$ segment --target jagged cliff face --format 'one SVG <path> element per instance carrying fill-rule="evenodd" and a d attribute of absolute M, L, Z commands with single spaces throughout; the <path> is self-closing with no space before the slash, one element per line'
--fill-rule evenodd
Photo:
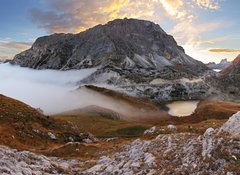
<path fill-rule="evenodd" d="M 99 25 L 84 32 L 75 35 L 73 34 L 55 34 L 39 38 L 36 41 L 30 49 L 15 56 L 14 60 L 10 63 L 37 69 L 59 69 L 63 70 L 72 69 L 77 69 L 101 66 L 102 67 L 109 66 L 113 66 L 124 69 L 140 68 L 161 70 L 165 67 L 173 67 L 182 71 L 188 71 L 194 74 L 201 72 L 206 69 L 205 65 L 186 55 L 182 47 L 178 46 L 173 37 L 167 34 L 157 24 L 147 21 L 132 19 L 118 19 L 108 23 L 105 25 Z"/>
<path fill-rule="evenodd" d="M 230 98 L 235 98 L 238 103 L 240 99 L 239 96 L 240 98 L 240 55 L 238 55 L 229 67 L 226 68 L 221 71 L 220 74 L 217 78 L 218 88 L 219 88 L 225 93 L 229 94 L 232 97 Z"/>
<path fill-rule="evenodd" d="M 236 76 L 234 77 L 240 79 L 240 55 L 238 55 L 232 62 L 232 64 L 221 72 L 222 75 L 224 76 L 228 76 L 232 77 L 230 76 Z"/>
<path fill-rule="evenodd" d="M 239 85 L 240 87 L 240 55 L 238 55 L 232 62 L 232 64 L 228 67 L 222 71 L 221 72 L 220 78 L 222 78 L 222 80 L 234 85 L 237 86 Z"/>

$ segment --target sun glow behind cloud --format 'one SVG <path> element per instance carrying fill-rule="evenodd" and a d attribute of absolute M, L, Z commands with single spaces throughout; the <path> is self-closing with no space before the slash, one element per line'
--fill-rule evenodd
<path fill-rule="evenodd" d="M 149 20 L 159 24 L 161 27 L 168 26 L 165 30 L 168 33 L 174 36 L 178 43 L 184 47 L 187 53 L 191 56 L 194 56 L 197 52 L 200 57 L 196 57 L 202 61 L 211 56 L 212 52 L 209 52 L 209 48 L 221 48 L 216 44 L 230 39 L 226 37 L 206 37 L 205 34 L 225 27 L 228 25 L 225 21 L 217 20 L 215 21 L 199 22 L 198 19 L 201 15 L 200 10 L 202 10 L 202 13 L 209 11 L 215 12 L 221 9 L 222 0 L 103 0 L 99 1 L 91 0 L 67 0 L 69 1 L 61 0 L 41 0 L 50 8 L 33 8 L 29 10 L 29 15 L 31 19 L 32 23 L 45 30 L 49 33 L 77 33 L 85 30 L 98 24 L 104 24 L 109 21 L 118 18 L 136 18 Z M 205 54 L 201 56 L 202 51 L 209 53 L 208 57 Z M 230 58 L 233 59 L 235 55 L 231 55 Z M 25 49 L 18 49 L 19 52 Z M 238 49 L 236 48 L 227 48 L 230 49 Z M 13 44 L 11 48 L 15 48 Z"/>
<path fill-rule="evenodd" d="M 102 24 L 114 19 L 119 18 L 138 18 L 151 19 L 156 21 L 163 18 L 167 15 L 169 17 L 173 20 L 176 20 L 192 22 L 192 21 L 196 16 L 193 12 L 195 8 L 215 9 L 216 3 L 218 6 L 216 7 L 220 8 L 218 1 L 214 0 L 195 0 L 191 1 L 183 0 L 119 0 L 102 0 L 101 2 L 97 1 L 89 0 L 80 0 L 82 1 L 74 0 L 67 1 L 59 0 L 53 0 L 51 1 L 46 1 L 50 6 L 52 10 L 46 11 L 39 9 L 32 9 L 30 13 L 32 20 L 35 23 L 40 27 L 47 29 L 50 33 L 55 32 L 79 32 L 79 29 L 86 29 L 93 26 L 97 24 Z"/>

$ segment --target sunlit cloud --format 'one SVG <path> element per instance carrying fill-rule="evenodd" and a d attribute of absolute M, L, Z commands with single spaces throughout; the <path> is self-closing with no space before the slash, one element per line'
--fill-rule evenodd
<path fill-rule="evenodd" d="M 220 8 L 220 0 L 194 0 L 197 4 L 198 5 L 202 8 L 209 9 L 214 9 L 215 10 Z"/>
<path fill-rule="evenodd" d="M 188 1 L 186 0 L 154 0 L 103 0 L 99 1 L 89 0 L 71 0 L 67 1 L 63 0 L 53 0 L 49 1 L 45 0 L 45 2 L 49 4 L 51 10 L 47 11 L 40 9 L 30 9 L 30 15 L 32 22 L 36 24 L 41 28 L 46 29 L 49 33 L 53 33 L 66 32 L 76 33 L 98 24 L 103 24 L 111 20 L 118 18 L 126 18 L 124 17 L 133 18 L 150 19 L 156 22 L 160 21 L 167 15 L 171 19 L 175 20 L 192 22 L 196 16 L 193 12 L 193 7 L 203 7 L 211 9 L 218 9 L 213 7 L 220 3 L 210 0 L 201 1 L 199 0 Z"/>
<path fill-rule="evenodd" d="M 174 36 L 178 43 L 187 48 L 191 48 L 192 52 L 188 52 L 192 57 L 191 53 L 200 51 L 200 46 L 206 44 L 210 46 L 215 43 L 225 39 L 224 37 L 220 38 L 204 38 L 203 34 L 217 29 L 221 27 L 225 27 L 226 23 L 215 21 L 204 23 L 196 23 L 199 13 L 197 15 L 196 10 L 202 8 L 206 10 L 218 10 L 221 6 L 221 0 L 146 0 L 103 0 L 99 1 L 89 0 L 71 0 L 67 1 L 63 0 L 50 0 L 52 1 L 43 0 L 50 6 L 50 10 L 46 11 L 41 9 L 32 9 L 30 12 L 30 16 L 33 22 L 41 28 L 45 29 L 50 33 L 58 33 L 62 32 L 67 33 L 77 33 L 85 30 L 98 24 L 104 24 L 117 18 L 134 18 L 150 20 L 161 25 L 163 23 L 167 21 L 172 21 L 175 26 L 167 32 Z"/>
<path fill-rule="evenodd" d="M 175 19 L 179 19 L 186 18 L 184 17 L 188 14 L 187 13 L 186 11 L 181 9 L 182 8 L 184 4 L 182 0 L 178 0 L 174 1 L 170 0 L 159 0 L 159 3 L 161 3 L 166 12 L 167 13 L 172 17 L 177 18 Z"/>
<path fill-rule="evenodd" d="M 11 39 L 7 38 L 8 39 L 0 40 L 0 54 L 2 58 L 6 59 L 10 59 L 16 54 L 29 48 L 30 48 L 32 43 L 27 42 L 15 41 Z"/>
<path fill-rule="evenodd" d="M 240 52 L 240 49 L 226 49 L 216 48 L 214 49 L 209 49 L 210 52 L 225 52 L 229 53 L 234 52 Z"/>
<path fill-rule="evenodd" d="M 190 23 L 188 21 L 184 21 L 179 23 L 172 29 L 171 33 L 181 44 L 186 45 L 190 45 L 196 47 L 202 44 L 209 43 L 209 44 L 213 43 L 217 41 L 223 40 L 226 38 L 221 38 L 205 39 L 200 35 L 203 34 L 203 33 L 212 31 L 220 27 L 222 27 L 226 24 L 219 22 L 214 22 L 198 24 Z"/>
<path fill-rule="evenodd" d="M 234 60 L 239 53 L 240 52 L 210 52 L 209 49 L 205 49 L 198 47 L 194 47 L 187 45 L 189 46 L 184 46 L 185 51 L 192 54 L 193 58 L 200 60 L 205 63 L 214 62 L 218 63 L 223 59 L 228 59 L 226 60 L 230 61 Z"/>
<path fill-rule="evenodd" d="M 14 41 L 10 39 L 5 39 L 7 40 L 0 40 L 0 48 L 11 48 L 17 50 L 23 50 L 29 48 L 31 45 L 31 43 L 16 41 Z"/>
<path fill-rule="evenodd" d="M 33 22 L 37 24 L 40 28 L 44 28 L 50 33 L 69 32 L 73 33 L 77 33 L 98 24 L 103 24 L 111 20 L 118 18 L 126 18 L 124 17 L 133 18 L 137 18 L 150 19 L 156 11 L 157 2 L 155 2 L 152 0 L 112 0 L 114 1 L 106 0 L 99 1 L 87 0 L 80 0 L 82 1 L 74 0 L 69 1 L 57 0 L 50 1 L 46 1 L 52 9 L 51 11 L 44 11 L 40 9 L 30 9 L 30 16 Z"/>

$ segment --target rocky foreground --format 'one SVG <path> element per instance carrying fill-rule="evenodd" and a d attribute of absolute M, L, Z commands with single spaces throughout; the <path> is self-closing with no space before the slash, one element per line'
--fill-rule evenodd
<path fill-rule="evenodd" d="M 168 129 L 173 133 L 169 134 L 162 134 L 154 136 L 158 131 L 155 127 L 151 128 L 145 132 L 145 139 L 138 139 L 129 144 L 125 145 L 119 149 L 112 155 L 107 155 L 103 156 L 98 160 L 81 161 L 77 160 L 65 160 L 57 158 L 47 157 L 29 152 L 25 151 L 22 152 L 2 146 L 0 148 L 0 173 L 3 174 L 90 174 L 145 174 L 195 174 L 203 175 L 201 174 L 234 175 L 240 174 L 240 111 L 231 117 L 223 126 L 217 129 L 209 128 L 206 131 L 203 135 L 188 133 L 177 133 L 177 128 L 169 124 Z M 71 142 L 67 144 L 77 144 Z M 154 139 L 146 139 L 152 137 Z"/>

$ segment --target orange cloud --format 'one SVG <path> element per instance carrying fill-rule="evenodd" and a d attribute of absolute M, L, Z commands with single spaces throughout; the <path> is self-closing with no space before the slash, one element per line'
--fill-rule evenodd
<path fill-rule="evenodd" d="M 111 20 L 118 18 L 139 18 L 153 21 L 158 22 L 167 16 L 174 20 L 178 21 L 185 21 L 192 22 L 196 15 L 194 12 L 194 8 L 201 7 L 212 9 L 216 9 L 216 3 L 213 3 L 217 0 L 195 0 L 191 1 L 187 0 L 123 0 L 103 0 L 99 1 L 91 0 L 73 0 L 69 1 L 61 0 L 53 0 L 49 1 L 44 1 L 49 4 L 51 10 L 47 11 L 40 9 L 34 9 L 30 10 L 30 16 L 33 22 L 37 24 L 41 28 L 47 29 L 49 33 L 69 32 L 73 33 L 77 33 L 88 28 L 98 24 L 103 24 Z"/>
<path fill-rule="evenodd" d="M 48 2 L 53 10 L 49 11 L 44 11 L 40 9 L 34 9 L 30 10 L 30 16 L 33 22 L 37 24 L 41 28 L 47 29 L 49 33 L 69 32 L 73 33 L 77 33 L 81 31 L 94 26 L 98 24 L 103 24 L 111 20 L 118 18 L 124 18 L 126 17 L 131 18 L 154 19 L 161 19 L 160 14 L 153 16 L 156 11 L 156 6 L 159 4 L 153 0 L 104 0 L 100 1 L 86 0 L 73 0 L 69 1 L 59 0 L 53 0 Z"/>
<path fill-rule="evenodd" d="M 0 48 L 6 48 L 4 49 L 9 48 L 11 48 L 15 50 L 24 50 L 30 47 L 31 45 L 31 43 L 16 41 L 14 41 L 10 39 L 5 39 L 7 40 L 3 40 L 1 41 L 0 39 Z"/>
<path fill-rule="evenodd" d="M 215 52 L 219 53 L 220 52 L 231 53 L 240 52 L 240 49 L 224 49 L 219 48 L 215 49 L 209 49 L 209 52 Z"/>
<path fill-rule="evenodd" d="M 5 59 L 10 59 L 16 54 L 29 48 L 30 48 L 32 43 L 18 41 L 14 41 L 10 39 L 6 39 L 4 40 L 0 40 L 0 56 Z"/>

